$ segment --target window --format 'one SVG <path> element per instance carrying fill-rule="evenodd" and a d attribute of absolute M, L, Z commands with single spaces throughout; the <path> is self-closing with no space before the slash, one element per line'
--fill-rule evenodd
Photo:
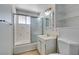
<path fill-rule="evenodd" d="M 21 24 L 25 24 L 25 16 L 20 16 L 19 14 L 18 19 L 18 23 Z"/>
<path fill-rule="evenodd" d="M 26 24 L 30 24 L 31 23 L 31 19 L 28 15 L 26 18 Z"/>
<path fill-rule="evenodd" d="M 18 23 L 21 24 L 30 24 L 31 22 L 31 17 L 30 16 L 26 16 L 18 15 Z"/>

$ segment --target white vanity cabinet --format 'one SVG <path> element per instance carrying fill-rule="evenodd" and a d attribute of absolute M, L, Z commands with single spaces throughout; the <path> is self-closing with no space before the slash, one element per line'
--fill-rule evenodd
<path fill-rule="evenodd" d="M 38 43 L 37 48 L 40 54 L 44 55 L 47 54 L 56 53 L 56 36 L 52 37 L 44 35 L 39 35 L 38 38 Z"/>

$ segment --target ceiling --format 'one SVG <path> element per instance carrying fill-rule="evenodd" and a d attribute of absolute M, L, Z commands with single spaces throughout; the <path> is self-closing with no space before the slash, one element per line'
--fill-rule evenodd
<path fill-rule="evenodd" d="M 29 11 L 35 12 L 39 13 L 42 12 L 51 7 L 53 7 L 53 4 L 16 4 L 15 7 L 21 9 Z"/>

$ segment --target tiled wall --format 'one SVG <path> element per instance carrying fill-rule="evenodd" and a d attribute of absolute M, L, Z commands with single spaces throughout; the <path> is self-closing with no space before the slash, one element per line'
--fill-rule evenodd
<path fill-rule="evenodd" d="M 78 38 L 79 40 L 79 4 L 64 4 L 60 5 L 62 4 L 57 4 L 56 7 L 56 16 L 55 14 L 56 18 L 56 26 L 58 33 L 59 31 L 59 35 L 58 39 L 70 41 L 70 43 L 74 42 L 78 43 L 76 42 L 79 42 Z"/>
<path fill-rule="evenodd" d="M 42 34 L 42 20 L 41 20 L 37 18 L 32 17 L 31 20 L 31 39 L 32 43 L 37 42 L 37 36 Z"/>
<path fill-rule="evenodd" d="M 56 7 L 56 26 L 59 27 L 79 27 L 79 4 L 64 4 L 60 5 L 62 4 L 57 4 Z"/>

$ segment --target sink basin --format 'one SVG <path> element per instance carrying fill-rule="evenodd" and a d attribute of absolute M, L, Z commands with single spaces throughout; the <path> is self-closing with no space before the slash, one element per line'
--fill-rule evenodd
<path fill-rule="evenodd" d="M 38 35 L 38 37 L 45 40 L 52 39 L 56 39 L 56 36 L 52 36 L 42 35 Z"/>

